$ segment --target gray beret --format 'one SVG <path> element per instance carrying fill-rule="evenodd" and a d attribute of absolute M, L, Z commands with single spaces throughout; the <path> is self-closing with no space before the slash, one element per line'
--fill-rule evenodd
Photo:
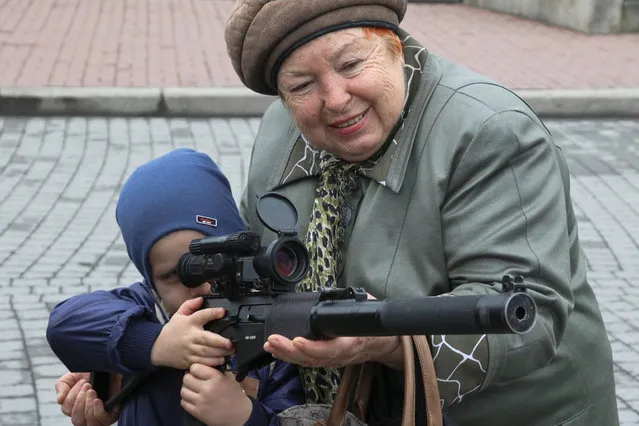
<path fill-rule="evenodd" d="M 255 92 L 272 95 L 277 94 L 276 81 L 276 74 L 285 58 L 294 50 L 303 44 L 317 37 L 332 31 L 353 27 L 383 27 L 396 30 L 406 11 L 407 0 L 237 0 L 226 25 L 225 38 L 228 53 L 234 68 L 242 82 Z"/>

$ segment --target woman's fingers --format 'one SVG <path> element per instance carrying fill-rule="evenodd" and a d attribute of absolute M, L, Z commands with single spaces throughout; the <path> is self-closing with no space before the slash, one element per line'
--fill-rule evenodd
<path fill-rule="evenodd" d="M 67 416 L 71 416 L 77 397 L 84 385 L 89 383 L 85 380 L 81 379 L 77 382 L 76 382 L 66 396 L 63 402 L 61 407 L 61 411 Z"/>
<path fill-rule="evenodd" d="M 358 352 L 364 343 L 361 339 L 344 337 L 321 341 L 313 341 L 300 337 L 290 340 L 282 336 L 276 335 L 271 335 L 264 347 L 266 351 L 271 353 L 274 357 L 291 363 L 295 363 L 303 366 L 314 367 L 322 366 L 327 367 L 341 367 L 353 362 L 358 357 Z"/>
<path fill-rule="evenodd" d="M 311 366 L 314 360 L 312 359 L 290 340 L 282 336 L 276 335 L 271 335 L 268 339 L 264 347 L 266 351 L 271 353 L 276 358 L 288 362 L 298 364 L 304 366 Z"/>
<path fill-rule="evenodd" d="M 103 402 L 98 397 L 96 392 L 92 389 L 87 392 L 85 407 L 85 415 L 87 426 L 107 426 L 113 424 L 119 418 L 119 412 L 116 407 L 111 413 L 104 410 Z"/>
<path fill-rule="evenodd" d="M 85 418 L 86 410 L 86 397 L 87 393 L 91 388 L 90 384 L 85 383 L 81 388 L 76 397 L 71 414 L 71 418 L 73 426 L 87 426 L 86 417 Z"/>
<path fill-rule="evenodd" d="M 55 389 L 57 394 L 57 400 L 58 404 L 62 404 L 66 398 L 70 390 L 80 381 L 84 379 L 85 381 L 89 379 L 89 373 L 74 373 L 68 372 L 58 379 L 55 385 Z"/>

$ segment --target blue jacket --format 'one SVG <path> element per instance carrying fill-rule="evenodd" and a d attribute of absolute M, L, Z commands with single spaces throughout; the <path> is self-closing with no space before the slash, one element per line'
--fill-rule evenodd
<path fill-rule="evenodd" d="M 123 385 L 137 372 L 157 370 L 147 378 L 134 394 L 122 404 L 119 426 L 159 425 L 174 426 L 183 424 L 184 411 L 180 405 L 180 391 L 182 383 L 183 371 L 167 368 L 156 368 L 151 365 L 150 357 L 151 349 L 162 327 L 156 316 L 155 299 L 146 284 L 136 283 L 128 287 L 115 289 L 110 291 L 97 291 L 72 297 L 58 304 L 51 313 L 47 330 L 47 339 L 53 351 L 71 372 L 106 371 L 123 374 Z M 303 391 L 296 366 L 276 360 L 272 365 L 248 373 L 260 381 L 257 399 L 253 399 L 253 411 L 246 425 L 252 426 L 265 425 L 278 426 L 277 413 L 291 406 L 304 403 Z"/>

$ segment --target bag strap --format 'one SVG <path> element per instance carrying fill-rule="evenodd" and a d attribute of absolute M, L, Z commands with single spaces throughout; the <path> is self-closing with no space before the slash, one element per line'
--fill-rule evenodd
<path fill-rule="evenodd" d="M 330 410 L 329 417 L 325 422 L 321 421 L 316 421 L 316 426 L 340 426 L 343 424 L 349 404 L 350 393 L 357 376 L 361 373 L 362 364 L 360 364 L 347 366 L 342 374 L 336 397 Z"/>
<path fill-rule="evenodd" d="M 400 341 L 403 355 L 404 373 L 404 396 L 402 422 L 401 426 L 415 426 L 415 388 L 416 384 L 415 367 L 415 362 L 413 346 L 413 342 L 410 336 L 400 336 Z"/>
<path fill-rule="evenodd" d="M 372 382 L 379 370 L 379 365 L 372 362 L 367 362 L 362 365 L 354 396 L 352 411 L 358 418 L 363 420 L 366 415 L 372 389 Z"/>
<path fill-rule="evenodd" d="M 427 337 L 420 334 L 420 336 L 412 336 L 412 341 L 415 347 L 420 365 L 425 398 L 426 416 L 428 426 L 443 426 L 443 418 L 435 368 Z"/>
<path fill-rule="evenodd" d="M 404 386 L 404 400 L 402 422 L 402 426 L 415 426 L 415 397 L 417 381 L 415 363 L 415 352 L 417 353 L 421 371 L 421 380 L 424 387 L 427 426 L 443 426 L 443 421 L 436 375 L 428 341 L 426 336 L 400 336 L 400 343 L 402 350 L 405 381 Z M 373 362 L 346 366 L 343 372 L 337 394 L 327 420 L 316 422 L 316 426 L 342 426 L 350 401 L 350 394 L 356 379 L 359 378 L 354 399 L 356 414 L 360 419 L 364 418 L 371 392 L 372 382 L 376 368 Z"/>

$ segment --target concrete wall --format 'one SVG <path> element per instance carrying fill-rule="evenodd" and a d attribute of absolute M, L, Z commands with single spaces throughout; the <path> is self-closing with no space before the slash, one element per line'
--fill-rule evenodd
<path fill-rule="evenodd" d="M 639 0 L 462 0 L 466 4 L 521 16 L 588 33 L 613 33 L 631 31 L 639 31 Z"/>
<path fill-rule="evenodd" d="M 624 0 L 622 8 L 621 17 L 621 31 L 630 32 L 639 32 L 639 0 Z"/>

